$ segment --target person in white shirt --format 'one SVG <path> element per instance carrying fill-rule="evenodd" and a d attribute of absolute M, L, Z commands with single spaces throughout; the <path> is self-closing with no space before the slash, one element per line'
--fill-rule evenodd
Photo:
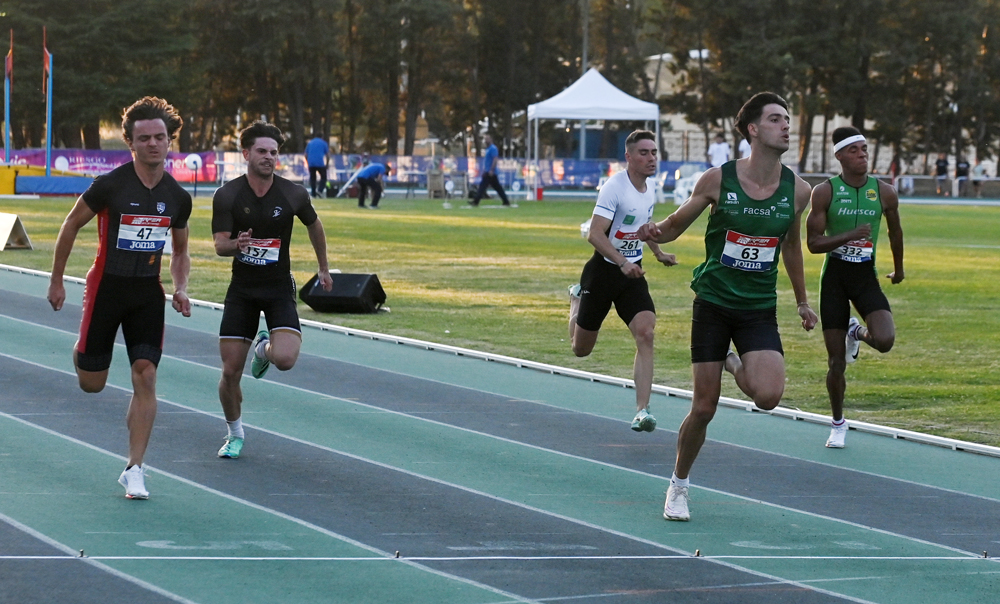
<path fill-rule="evenodd" d="M 718 167 L 730 160 L 730 146 L 726 143 L 722 132 L 715 135 L 715 142 L 710 145 L 706 154 L 712 167 Z"/>
<path fill-rule="evenodd" d="M 738 147 L 739 157 L 740 159 L 744 158 L 749 157 L 751 150 L 750 144 L 747 139 L 743 138 L 740 142 Z"/>
<path fill-rule="evenodd" d="M 656 316 L 642 264 L 644 243 L 636 237 L 638 229 L 652 219 L 656 184 L 657 152 L 654 134 L 647 130 L 636 130 L 626 140 L 626 169 L 611 176 L 601 188 L 592 217 L 588 241 L 596 250 L 582 271 L 580 283 L 569 288 L 571 297 L 569 331 L 573 353 L 579 357 L 588 356 L 594 348 L 602 324 L 612 306 L 633 335 L 637 350 L 634 363 L 634 377 L 637 413 L 631 425 L 632 430 L 650 432 L 655 429 L 656 421 L 648 409 L 653 376 L 653 340 Z M 667 266 L 677 265 L 676 256 L 663 252 L 655 242 L 649 245 L 657 261 Z"/>

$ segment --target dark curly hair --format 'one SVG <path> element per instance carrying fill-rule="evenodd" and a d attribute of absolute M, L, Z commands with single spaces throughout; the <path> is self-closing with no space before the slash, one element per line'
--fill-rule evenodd
<path fill-rule="evenodd" d="M 250 149 L 259 137 L 270 138 L 276 141 L 279 149 L 285 141 L 280 129 L 272 124 L 261 120 L 258 120 L 240 132 L 240 145 L 242 149 Z"/>
<path fill-rule="evenodd" d="M 175 108 L 163 99 L 151 96 L 146 96 L 124 109 L 122 117 L 122 136 L 126 143 L 132 144 L 133 128 L 136 121 L 161 119 L 165 124 L 169 138 L 173 140 L 183 125 L 183 120 Z"/>

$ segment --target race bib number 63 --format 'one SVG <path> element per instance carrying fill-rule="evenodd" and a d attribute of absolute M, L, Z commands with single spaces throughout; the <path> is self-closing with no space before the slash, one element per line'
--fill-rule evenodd
<path fill-rule="evenodd" d="M 780 238 L 774 237 L 761 237 L 745 235 L 732 231 L 728 231 L 724 248 L 720 261 L 723 265 L 740 270 L 762 272 L 770 270 L 773 266 Z"/>

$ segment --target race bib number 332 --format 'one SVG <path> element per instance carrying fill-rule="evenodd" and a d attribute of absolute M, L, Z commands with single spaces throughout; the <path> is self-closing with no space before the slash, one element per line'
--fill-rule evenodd
<path fill-rule="evenodd" d="M 121 250 L 143 252 L 158 252 L 164 248 L 170 225 L 170 216 L 122 215 L 119 226 L 117 248 Z"/>
<path fill-rule="evenodd" d="M 721 264 L 740 270 L 762 272 L 770 270 L 773 266 L 779 241 L 778 237 L 762 237 L 745 235 L 732 231 L 728 231 L 722 256 L 720 260 Z"/>

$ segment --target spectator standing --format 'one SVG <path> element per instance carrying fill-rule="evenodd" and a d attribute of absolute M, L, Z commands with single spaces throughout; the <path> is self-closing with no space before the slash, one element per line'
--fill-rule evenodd
<path fill-rule="evenodd" d="M 510 206 L 509 201 L 499 180 L 497 174 L 498 156 L 499 152 L 490 135 L 488 134 L 484 136 L 484 142 L 487 147 L 486 152 L 484 156 L 482 174 L 479 186 L 473 199 L 468 202 L 474 207 L 479 205 L 480 200 L 484 195 L 488 184 L 496 190 L 502 201 L 502 206 Z"/>
<path fill-rule="evenodd" d="M 959 156 L 956 162 L 955 175 L 959 190 L 958 195 L 965 198 L 968 188 L 970 163 L 963 157 Z"/>
<path fill-rule="evenodd" d="M 712 167 L 718 167 L 730 160 L 730 146 L 725 141 L 723 134 L 721 132 L 716 134 L 715 141 L 708 148 L 707 155 L 709 162 Z"/>
<path fill-rule="evenodd" d="M 321 197 L 327 188 L 327 174 L 330 148 L 326 140 L 314 133 L 313 137 L 307 144 L 305 151 L 309 170 L 310 186 L 312 197 Z"/>
<path fill-rule="evenodd" d="M 936 185 L 936 194 L 939 196 L 947 196 L 948 194 L 944 187 L 948 174 L 949 163 L 945 153 L 939 153 L 935 163 Z"/>
<path fill-rule="evenodd" d="M 972 181 L 975 197 L 980 199 L 982 196 L 982 192 L 981 188 L 983 179 L 986 178 L 986 168 L 982 163 L 981 159 L 977 159 L 972 171 Z"/>

